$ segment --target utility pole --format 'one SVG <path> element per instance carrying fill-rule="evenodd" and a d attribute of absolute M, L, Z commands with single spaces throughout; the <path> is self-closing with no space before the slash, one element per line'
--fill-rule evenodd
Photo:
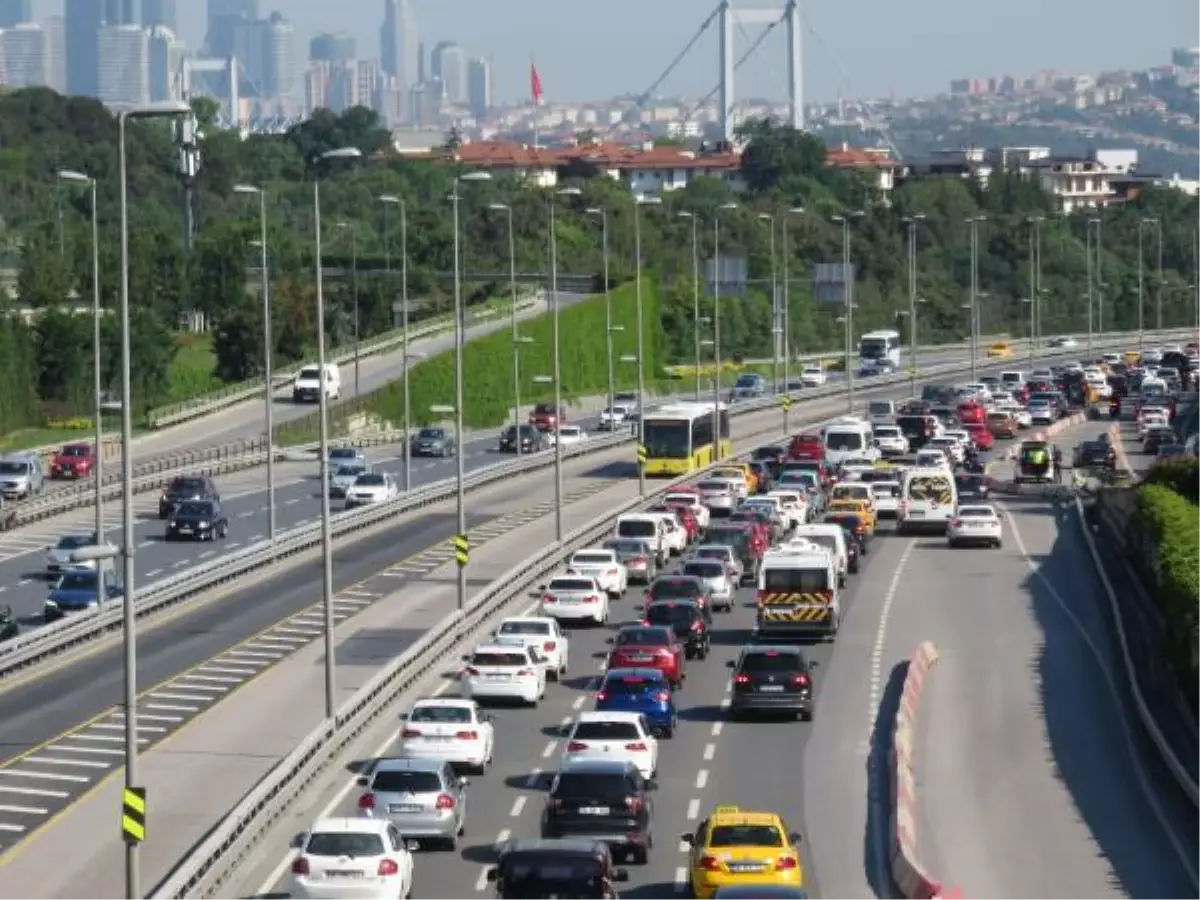
<path fill-rule="evenodd" d="M 1139 219 L 1137 227 L 1137 273 L 1138 345 L 1139 351 L 1143 350 L 1145 338 L 1144 331 L 1144 275 L 1143 240 L 1145 220 Z"/>

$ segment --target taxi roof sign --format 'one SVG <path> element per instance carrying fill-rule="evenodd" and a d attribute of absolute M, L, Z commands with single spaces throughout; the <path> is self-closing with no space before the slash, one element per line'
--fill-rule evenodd
<path fill-rule="evenodd" d="M 735 805 L 716 806 L 713 813 L 720 814 L 735 814 L 740 812 L 740 808 Z"/>

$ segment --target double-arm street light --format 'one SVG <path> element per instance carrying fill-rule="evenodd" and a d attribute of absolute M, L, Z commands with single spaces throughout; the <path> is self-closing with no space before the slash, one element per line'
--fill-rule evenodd
<path fill-rule="evenodd" d="M 408 273 L 407 220 L 407 206 L 404 199 L 396 195 L 381 195 L 376 198 L 383 206 L 385 266 L 389 279 L 391 272 L 391 244 L 389 207 L 398 206 L 400 214 L 401 259 L 401 300 L 403 421 L 403 487 L 407 494 L 411 489 L 411 449 L 410 445 L 411 415 L 411 403 L 409 382 L 410 372 Z"/>
<path fill-rule="evenodd" d="M 852 220 L 862 218 L 866 213 L 862 210 L 856 210 L 832 216 L 832 221 L 840 223 L 842 231 L 842 273 L 844 308 L 843 318 L 844 330 L 844 370 L 847 386 L 847 412 L 852 414 L 854 410 L 854 368 L 852 364 L 853 321 L 854 297 L 854 278 L 851 261 L 851 241 L 850 224 Z"/>
<path fill-rule="evenodd" d="M 605 306 L 607 382 L 608 393 L 607 404 L 612 416 L 615 398 L 614 349 L 613 342 L 614 324 L 612 320 L 609 238 L 607 207 L 591 207 L 586 210 L 586 214 L 599 216 L 601 221 L 602 260 Z"/>
<path fill-rule="evenodd" d="M 259 209 L 259 238 L 262 312 L 263 320 L 265 413 L 264 421 L 267 441 L 268 536 L 271 541 L 275 540 L 277 527 L 276 522 L 273 409 L 274 391 L 272 371 L 272 352 L 273 348 L 271 311 L 269 292 L 269 260 L 267 236 L 266 195 L 265 190 L 257 186 L 245 184 L 234 185 L 233 192 L 237 194 L 257 196 Z"/>
<path fill-rule="evenodd" d="M 637 361 L 637 438 L 640 456 L 644 443 L 645 389 L 644 375 L 645 371 L 644 323 L 642 292 L 642 264 L 640 214 L 641 207 L 645 205 L 659 206 L 662 202 L 660 197 L 634 195 L 635 266 L 636 353 Z M 638 468 L 639 486 L 639 496 L 645 496 L 645 466 L 639 462 Z"/>
<path fill-rule="evenodd" d="M 919 223 L 925 220 L 926 216 L 922 213 L 913 213 L 902 217 L 901 221 L 906 224 L 908 233 L 908 276 L 909 310 L 908 309 L 910 346 L 909 363 L 911 392 L 915 397 L 918 368 L 918 357 L 917 306 L 918 302 L 917 289 L 917 232 Z"/>
<path fill-rule="evenodd" d="M 102 411 L 101 340 L 101 293 L 100 289 L 97 186 L 94 178 L 80 172 L 62 169 L 57 175 L 58 181 L 86 186 L 90 189 L 92 244 L 92 310 L 93 322 L 92 349 L 95 457 L 93 466 L 95 542 L 98 546 L 104 543 L 103 494 L 103 463 L 104 457 Z"/>
<path fill-rule="evenodd" d="M 1030 301 L 1029 338 L 1029 356 L 1031 365 L 1035 357 L 1041 322 L 1042 268 L 1042 255 L 1041 226 L 1046 217 L 1039 215 L 1026 216 L 1026 222 L 1030 226 L 1029 237 L 1029 297 Z"/>
<path fill-rule="evenodd" d="M 190 104 L 180 101 L 125 107 L 117 112 L 118 132 L 120 229 L 120 293 L 119 310 L 121 330 L 122 449 L 123 561 L 123 609 L 125 737 L 125 788 L 139 790 L 137 711 L 135 584 L 134 578 L 135 550 L 133 498 L 133 469 L 129 270 L 128 182 L 126 145 L 127 124 L 129 119 L 180 118 L 192 115 Z M 126 897 L 141 897 L 138 842 L 127 840 L 125 857 Z"/>
<path fill-rule="evenodd" d="M 1161 330 L 1162 326 L 1162 296 L 1161 292 L 1162 272 L 1162 239 L 1161 220 L 1155 216 L 1138 219 L 1137 237 L 1138 257 L 1138 314 L 1139 350 L 1143 349 L 1145 336 L 1145 322 L 1144 303 L 1145 299 L 1144 284 L 1144 232 L 1147 227 L 1154 227 L 1157 231 L 1158 254 L 1157 293 L 1157 328 Z"/>
<path fill-rule="evenodd" d="M 689 219 L 691 224 L 691 240 L 693 291 L 693 315 L 695 383 L 695 400 L 699 402 L 701 394 L 701 373 L 700 366 L 701 342 L 699 326 L 700 322 L 699 302 L 700 290 L 699 266 L 698 228 L 700 221 L 700 216 L 696 213 L 689 211 L 679 211 L 676 216 L 685 219 Z"/>
<path fill-rule="evenodd" d="M 515 234 L 513 212 L 510 204 L 496 202 L 488 205 L 491 211 L 500 211 L 506 213 L 510 277 L 512 350 L 513 362 L 514 420 L 514 446 L 518 457 L 522 454 L 521 441 L 520 349 L 522 344 L 532 343 L 532 338 L 520 334 L 518 324 L 518 298 L 516 278 L 516 263 Z"/>

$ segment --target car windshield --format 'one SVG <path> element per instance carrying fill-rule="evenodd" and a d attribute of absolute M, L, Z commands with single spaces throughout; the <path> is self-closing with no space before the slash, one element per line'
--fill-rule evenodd
<path fill-rule="evenodd" d="M 742 375 L 738 377 L 734 387 L 745 388 L 754 387 L 759 384 L 759 377 L 755 375 Z"/>
<path fill-rule="evenodd" d="M 440 792 L 442 788 L 441 778 L 437 772 L 413 770 L 386 770 L 375 773 L 371 786 L 372 790 L 384 793 L 409 793 L 416 794 Z"/>
<path fill-rule="evenodd" d="M 707 539 L 712 543 L 730 546 L 740 551 L 746 549 L 750 539 L 748 533 L 742 529 L 723 528 L 709 529 Z"/>
<path fill-rule="evenodd" d="M 608 547 L 618 553 L 627 555 L 646 554 L 650 553 L 650 547 L 646 542 L 634 540 L 615 540 L 606 543 Z"/>
<path fill-rule="evenodd" d="M 963 507 L 958 510 L 958 516 L 961 518 L 986 518 L 991 519 L 996 518 L 996 513 L 991 507 L 981 506 L 975 506 L 973 507 Z"/>
<path fill-rule="evenodd" d="M 356 477 L 364 473 L 366 468 L 364 465 L 343 465 L 338 467 L 335 473 L 336 477 L 345 478 Z"/>
<path fill-rule="evenodd" d="M 95 535 L 66 535 L 59 538 L 56 545 L 56 549 L 63 550 L 71 550 L 92 545 L 95 539 Z"/>
<path fill-rule="evenodd" d="M 366 473 L 359 475 L 355 481 L 355 487 L 373 487 L 385 485 L 386 481 L 384 476 L 380 474 Z"/>
<path fill-rule="evenodd" d="M 602 864 L 595 859 L 576 854 L 547 853 L 533 854 L 509 854 L 504 857 L 499 868 L 500 896 L 504 898 L 521 898 L 525 900 L 542 900 L 546 898 L 597 898 L 608 896 L 605 889 Z"/>
<path fill-rule="evenodd" d="M 213 515 L 213 505 L 203 502 L 186 502 L 179 505 L 174 513 L 177 518 L 206 517 Z"/>
<path fill-rule="evenodd" d="M 577 723 L 571 736 L 573 740 L 621 741 L 641 738 L 638 727 L 633 721 L 587 721 Z"/>
<path fill-rule="evenodd" d="M 522 652 L 483 651 L 474 653 L 471 658 L 470 665 L 475 666 L 500 667 L 520 667 L 528 665 L 529 660 L 526 654 Z"/>
<path fill-rule="evenodd" d="M 620 631 L 615 638 L 615 646 L 622 646 L 631 645 L 638 646 L 663 646 L 670 643 L 670 635 L 665 628 L 647 627 L 645 628 L 630 628 Z"/>
<path fill-rule="evenodd" d="M 86 457 L 90 455 L 90 447 L 83 445 L 70 445 L 62 448 L 60 455 L 71 457 Z"/>
<path fill-rule="evenodd" d="M 168 489 L 169 493 L 184 494 L 196 494 L 203 493 L 205 486 L 204 482 L 200 479 L 185 479 L 181 478 L 173 481 Z"/>
<path fill-rule="evenodd" d="M 300 370 L 297 376 L 298 380 L 319 380 L 320 371 L 319 367 L 315 366 L 306 366 Z"/>
<path fill-rule="evenodd" d="M 408 722 L 449 723 L 469 723 L 472 719 L 471 709 L 463 706 L 424 705 L 415 707 L 408 718 Z"/>
<path fill-rule="evenodd" d="M 805 664 L 803 656 L 797 653 L 784 652 L 773 650 L 762 652 L 749 653 L 743 657 L 739 668 L 743 671 L 752 672 L 767 672 L 792 671 L 805 668 Z"/>
<path fill-rule="evenodd" d="M 828 449 L 836 451 L 848 451 L 859 450 L 863 448 L 863 442 L 862 435 L 858 432 L 831 432 L 826 435 L 824 443 Z"/>
<path fill-rule="evenodd" d="M 717 825 L 712 828 L 708 843 L 708 847 L 784 847 L 783 837 L 774 825 L 765 825 L 736 824 L 738 825 Z"/>
<path fill-rule="evenodd" d="M 418 439 L 429 440 L 438 440 L 445 437 L 445 432 L 443 429 L 433 428 L 425 428 L 420 431 L 418 435 Z"/>
<path fill-rule="evenodd" d="M 618 535 L 622 537 L 652 537 L 656 536 L 658 527 L 656 522 L 651 520 L 632 520 L 627 519 L 619 521 L 617 528 Z"/>
<path fill-rule="evenodd" d="M 725 573 L 724 566 L 718 562 L 704 562 L 697 561 L 685 563 L 683 570 L 684 574 L 698 578 L 711 579 L 723 577 Z"/>
<path fill-rule="evenodd" d="M 335 460 L 358 459 L 359 453 L 356 449 L 348 447 L 342 448 L 334 448 L 329 451 L 329 460 Z"/>
<path fill-rule="evenodd" d="M 829 589 L 828 571 L 824 568 L 808 568 L 788 567 L 786 568 L 766 568 L 761 574 L 763 589 L 767 591 L 790 592 L 820 592 Z"/>
<path fill-rule="evenodd" d="M 643 423 L 644 436 L 643 442 L 650 458 L 685 459 L 691 455 L 691 425 L 689 421 L 671 420 L 664 421 L 648 420 Z"/>
<path fill-rule="evenodd" d="M 93 572 L 89 571 L 83 572 L 71 572 L 64 575 L 58 584 L 58 588 L 66 590 L 95 590 L 98 583 L 97 575 Z"/>
<path fill-rule="evenodd" d="M 502 623 L 498 630 L 499 635 L 547 635 L 551 633 L 551 626 L 549 622 L 526 621 L 507 621 Z"/>
<path fill-rule="evenodd" d="M 374 857 L 384 855 L 383 841 L 378 834 L 346 832 L 318 832 L 310 835 L 304 853 L 310 856 L 340 858 Z"/>
<path fill-rule="evenodd" d="M 874 433 L 877 438 L 894 438 L 900 436 L 900 429 L 895 426 L 879 426 L 874 429 Z"/>
<path fill-rule="evenodd" d="M 534 412 L 537 415 L 554 415 L 556 411 L 554 405 L 549 403 L 540 403 L 536 405 Z"/>
<path fill-rule="evenodd" d="M 557 775 L 555 782 L 550 792 L 552 796 L 568 799 L 585 799 L 595 797 L 624 797 L 638 790 L 628 776 L 621 772 L 580 771 L 582 772 L 563 772 Z"/>

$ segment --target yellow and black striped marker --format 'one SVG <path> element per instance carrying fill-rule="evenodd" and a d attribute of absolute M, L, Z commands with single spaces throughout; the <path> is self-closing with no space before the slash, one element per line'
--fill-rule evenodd
<path fill-rule="evenodd" d="M 456 559 L 459 566 L 466 566 L 469 560 L 469 535 L 461 533 L 455 535 L 452 541 Z"/>
<path fill-rule="evenodd" d="M 786 411 L 790 409 L 792 403 L 790 395 L 786 394 L 781 398 L 781 404 L 782 408 Z"/>
<path fill-rule="evenodd" d="M 765 606 L 759 608 L 759 619 L 763 622 L 803 622 L 822 621 L 828 619 L 831 613 L 831 607 L 821 605 L 819 606 L 777 607 Z"/>
<path fill-rule="evenodd" d="M 122 834 L 124 841 L 128 844 L 140 844 L 145 840 L 146 832 L 146 788 L 126 787 L 123 792 L 122 827 Z"/>
<path fill-rule="evenodd" d="M 795 605 L 801 604 L 814 605 L 828 605 L 832 599 L 831 595 L 821 592 L 773 592 L 765 591 L 758 594 L 757 601 L 760 606 Z"/>
<path fill-rule="evenodd" d="M 641 466 L 645 466 L 647 461 L 647 452 L 645 446 L 639 444 L 637 448 L 637 452 L 638 464 Z"/>

